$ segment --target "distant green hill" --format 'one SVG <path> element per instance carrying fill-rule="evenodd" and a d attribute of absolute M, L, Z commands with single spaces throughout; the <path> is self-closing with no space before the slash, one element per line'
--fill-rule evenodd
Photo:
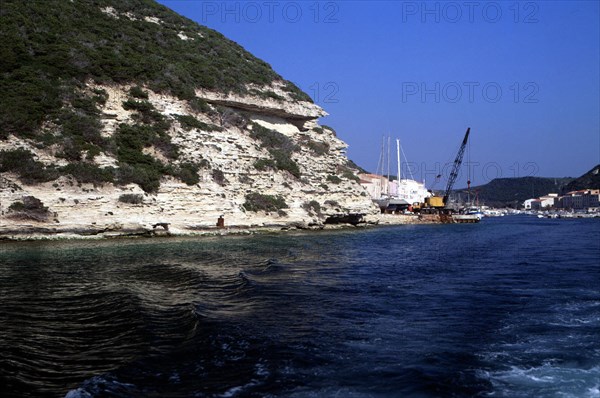
<path fill-rule="evenodd" d="M 600 189 L 600 163 L 579 178 L 575 179 L 565 186 L 563 192 L 585 189 Z"/>
<path fill-rule="evenodd" d="M 574 179 L 572 178 L 519 177 L 521 178 L 497 178 L 484 185 L 473 187 L 471 189 L 473 196 L 476 192 L 480 203 L 496 207 L 503 207 L 507 206 L 514 207 L 521 204 L 524 200 L 541 196 L 550 193 L 559 193 L 563 192 L 565 187 Z M 466 201 L 466 188 L 453 191 L 455 194 L 460 193 L 461 197 Z"/>

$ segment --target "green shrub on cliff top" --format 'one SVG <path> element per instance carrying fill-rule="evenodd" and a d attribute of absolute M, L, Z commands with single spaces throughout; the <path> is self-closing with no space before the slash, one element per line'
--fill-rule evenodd
<path fill-rule="evenodd" d="M 336 184 L 338 184 L 342 182 L 342 179 L 335 175 L 331 174 L 326 177 L 327 181 Z"/>
<path fill-rule="evenodd" d="M 140 99 L 146 99 L 146 101 L 149 97 L 148 93 L 144 91 L 141 87 L 137 86 L 133 86 L 129 91 L 129 93 L 132 97 Z"/>
<path fill-rule="evenodd" d="M 250 193 L 245 196 L 245 202 L 243 206 L 247 211 L 258 212 L 256 211 L 274 212 L 282 209 L 289 208 L 282 196 L 278 195 L 277 196 L 260 194 L 261 193 Z"/>
<path fill-rule="evenodd" d="M 198 164 L 190 162 L 184 162 L 174 169 L 170 174 L 179 179 L 188 185 L 194 185 L 199 183 L 200 179 L 198 172 L 200 167 Z"/>
<path fill-rule="evenodd" d="M 323 156 L 329 153 L 330 147 L 329 143 L 312 140 L 307 140 L 306 145 L 315 155 L 319 156 Z"/>
<path fill-rule="evenodd" d="M 182 115 L 176 114 L 175 117 L 179 122 L 184 130 L 188 131 L 192 129 L 198 129 L 202 131 L 208 131 L 206 132 L 215 131 L 221 131 L 222 129 L 221 127 L 210 124 L 205 123 L 200 121 L 194 117 L 190 115 Z"/>
<path fill-rule="evenodd" d="M 311 214 L 321 216 L 321 207 L 320 203 L 315 200 L 310 200 L 312 201 L 304 202 L 302 206 L 305 211 Z"/>
<path fill-rule="evenodd" d="M 263 158 L 256 160 L 253 165 L 257 170 L 262 171 L 269 169 L 275 169 L 275 161 L 271 159 L 266 159 Z"/>
<path fill-rule="evenodd" d="M 25 196 L 22 201 L 17 201 L 12 203 L 9 207 L 10 217 L 29 219 L 40 221 L 44 220 L 48 217 L 49 213 L 48 207 L 44 206 L 43 202 L 39 199 L 33 196 Z"/>
<path fill-rule="evenodd" d="M 291 153 L 299 150 L 299 147 L 287 136 L 274 130 L 268 129 L 254 122 L 250 134 L 251 137 L 260 141 L 262 147 L 271 150 L 279 150 Z"/>
<path fill-rule="evenodd" d="M 132 204 L 142 204 L 143 202 L 143 195 L 139 194 L 123 194 L 119 196 L 118 201 L 123 203 Z"/>
<path fill-rule="evenodd" d="M 60 168 L 61 173 L 72 175 L 78 182 L 87 183 L 100 184 L 108 182 L 114 182 L 115 174 L 115 170 L 111 167 L 105 168 L 101 168 L 93 164 L 81 162 L 77 163 L 72 163 Z"/>
<path fill-rule="evenodd" d="M 34 160 L 32 153 L 24 149 L 14 149 L 16 150 L 0 151 L 0 172 L 14 172 L 19 175 L 20 180 L 27 184 L 31 184 L 51 181 L 57 178 L 59 175 L 55 167 L 47 167 L 42 163 Z"/>
<path fill-rule="evenodd" d="M 291 158 L 291 154 L 300 149 L 290 138 L 276 131 L 268 129 L 254 122 L 250 133 L 251 137 L 260 141 L 263 148 L 267 149 L 273 159 L 274 165 L 277 170 L 285 170 L 297 178 L 301 175 L 298 164 Z M 255 162 L 255 167 L 260 170 L 272 166 L 266 160 L 261 159 Z"/>

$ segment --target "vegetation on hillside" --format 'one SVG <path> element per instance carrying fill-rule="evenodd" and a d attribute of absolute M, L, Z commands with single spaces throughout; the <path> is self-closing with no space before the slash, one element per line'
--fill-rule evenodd
<path fill-rule="evenodd" d="M 588 172 L 581 176 L 568 183 L 563 189 L 563 193 L 576 190 L 589 189 L 600 189 L 600 164 L 598 164 Z"/>
<path fill-rule="evenodd" d="M 100 83 L 135 83 L 145 85 L 154 91 L 171 93 L 182 99 L 191 100 L 195 98 L 194 88 L 202 88 L 226 92 L 246 92 L 246 84 L 265 85 L 282 78 L 267 64 L 215 31 L 199 25 L 150 0 L 119 0 L 69 1 L 55 0 L 37 1 L 3 0 L 0 16 L 0 69 L 2 73 L 0 80 L 0 123 L 3 135 L 27 133 L 32 134 L 47 116 L 57 112 L 83 82 L 90 80 Z M 285 88 L 297 98 L 309 101 L 309 97 L 288 81 Z M 158 18 L 158 23 L 148 22 L 147 17 Z M 185 34 L 191 40 L 182 40 L 179 34 Z M 109 15 L 108 10 L 113 10 L 117 17 Z"/>
<path fill-rule="evenodd" d="M 299 151 L 300 147 L 293 142 L 290 138 L 274 130 L 268 129 L 254 122 L 250 133 L 251 137 L 260 141 L 263 148 L 267 149 L 271 156 L 271 159 L 260 159 L 254 163 L 255 169 L 262 170 L 269 168 L 280 170 L 286 170 L 296 178 L 300 178 L 300 170 L 298 165 L 291 157 L 292 153 Z"/>
<path fill-rule="evenodd" d="M 502 207 L 507 206 L 515 207 L 519 205 L 527 199 L 537 197 L 551 193 L 560 193 L 565 186 L 573 179 L 569 178 L 555 178 L 533 177 L 522 177 L 518 178 L 497 178 L 484 185 L 471 187 L 471 195 L 477 194 L 480 203 L 492 206 Z M 464 200 L 466 197 L 466 188 L 457 190 L 453 193 L 460 193 Z"/>
<path fill-rule="evenodd" d="M 0 172 L 15 172 L 24 183 L 37 183 L 50 181 L 56 179 L 59 175 L 55 168 L 46 168 L 43 163 L 34 160 L 33 154 L 29 151 L 24 149 L 14 149 L 16 150 L 4 151 L 0 151 Z"/>
<path fill-rule="evenodd" d="M 273 212 L 279 211 L 288 207 L 283 197 L 279 195 L 266 195 L 255 192 L 245 195 L 245 202 L 242 207 L 247 211 L 256 212 L 258 211 Z"/>
<path fill-rule="evenodd" d="M 8 209 L 10 218 L 17 219 L 25 219 L 39 221 L 45 221 L 50 214 L 49 209 L 38 198 L 31 196 L 26 196 L 20 201 L 13 202 Z"/>
<path fill-rule="evenodd" d="M 342 181 L 342 179 L 335 175 L 331 174 L 326 177 L 327 181 L 336 184 L 340 184 Z"/>
<path fill-rule="evenodd" d="M 220 113 L 194 94 L 196 88 L 227 92 L 246 93 L 248 84 L 260 86 L 283 80 L 285 89 L 296 99 L 310 101 L 309 97 L 290 82 L 286 82 L 266 64 L 217 32 L 194 23 L 152 0 L 29 1 L 3 0 L 0 14 L 0 140 L 12 135 L 29 140 L 38 148 L 47 148 L 53 145 L 59 148 L 57 155 L 70 163 L 65 167 L 45 166 L 36 160 L 31 152 L 24 150 L 0 152 L 0 171 L 14 171 L 26 183 L 50 181 L 63 174 L 71 174 L 80 182 L 138 183 L 147 193 L 157 191 L 162 175 L 172 175 L 191 185 L 198 182 L 198 165 L 179 162 L 178 148 L 170 140 L 168 131 L 175 120 L 158 112 L 149 101 L 148 89 L 158 93 L 168 93 L 188 102 L 195 111 L 218 117 L 223 127 L 231 116 L 224 110 Z M 123 108 L 134 113 L 135 126 L 121 124 L 113 137 L 102 136 L 101 108 L 108 98 L 106 90 L 89 88 L 88 82 L 105 85 L 130 84 L 129 98 L 123 102 Z M 297 165 L 276 145 L 269 149 L 278 169 L 285 169 L 298 176 Z M 191 116 L 176 115 L 176 119 L 185 130 L 196 128 L 206 131 L 220 131 L 220 127 L 202 122 Z M 99 168 L 91 161 L 103 151 L 118 158 L 118 168 Z M 147 152 L 158 151 L 169 162 L 163 163 Z M 267 93 L 267 97 L 280 99 Z"/>
<path fill-rule="evenodd" d="M 319 156 L 323 156 L 327 154 L 330 150 L 330 146 L 328 143 L 324 142 L 308 139 L 303 142 L 303 144 L 304 144 L 309 148 L 314 155 Z"/>
<path fill-rule="evenodd" d="M 570 191 L 585 189 L 600 189 L 600 163 L 580 177 L 575 179 L 571 177 L 552 178 L 542 177 L 497 178 L 484 185 L 476 186 L 471 187 L 471 201 L 476 199 L 482 204 L 497 207 L 519 207 L 526 199 L 535 198 L 551 193 L 563 194 Z M 467 201 L 467 188 L 462 188 L 453 190 L 453 196 L 459 197 L 463 200 Z M 361 172 L 367 172 L 350 160 L 349 164 L 355 168 L 359 168 Z M 390 181 L 397 178 L 394 176 L 390 176 Z M 437 194 L 444 195 L 441 191 Z"/>
<path fill-rule="evenodd" d="M 349 159 L 348 162 L 348 166 L 354 169 L 358 170 L 359 173 L 368 173 L 368 171 L 358 165 L 353 161 Z"/>
<path fill-rule="evenodd" d="M 308 213 L 312 215 L 318 216 L 322 216 L 321 207 L 320 203 L 315 200 L 311 200 L 303 203 L 302 208 Z"/>
<path fill-rule="evenodd" d="M 132 204 L 142 204 L 143 202 L 143 195 L 137 194 L 123 194 L 119 196 L 118 201 L 123 203 Z"/>
<path fill-rule="evenodd" d="M 220 131 L 223 129 L 217 126 L 208 124 L 200 121 L 193 116 L 189 115 L 175 115 L 176 120 L 177 119 L 184 130 L 188 131 L 192 129 L 199 129 L 203 131 Z"/>

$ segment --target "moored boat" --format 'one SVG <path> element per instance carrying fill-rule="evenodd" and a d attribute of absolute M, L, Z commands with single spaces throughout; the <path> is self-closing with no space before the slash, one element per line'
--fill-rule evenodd
<path fill-rule="evenodd" d="M 478 218 L 478 220 L 481 220 L 484 216 L 484 214 L 482 210 L 478 207 L 473 207 L 473 206 L 466 209 L 465 210 L 463 215 L 467 215 L 472 216 Z"/>
<path fill-rule="evenodd" d="M 452 218 L 455 223 L 476 223 L 480 222 L 481 219 L 482 218 L 475 214 L 455 214 L 451 216 L 453 217 Z"/>
<path fill-rule="evenodd" d="M 374 203 L 378 205 L 382 212 L 397 213 L 409 211 L 412 204 L 424 202 L 425 198 L 431 195 L 426 188 L 424 182 L 415 181 L 410 170 L 411 178 L 402 178 L 401 171 L 401 152 L 403 153 L 398 139 L 396 140 L 397 146 L 397 179 L 390 181 L 389 166 L 389 148 L 390 144 L 388 136 L 387 153 L 388 169 L 387 176 L 383 176 L 383 166 L 386 152 L 385 139 L 382 144 L 382 152 L 376 174 L 364 173 L 359 174 L 360 182 L 370 195 Z"/>

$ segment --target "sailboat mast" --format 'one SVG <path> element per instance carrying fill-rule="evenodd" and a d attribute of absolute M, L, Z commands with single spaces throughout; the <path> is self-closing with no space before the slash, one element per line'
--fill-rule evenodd
<path fill-rule="evenodd" d="M 386 137 L 382 136 L 382 141 L 380 154 L 376 171 L 376 174 L 379 174 L 380 169 L 383 176 L 384 168 L 384 143 L 385 138 Z"/>
<path fill-rule="evenodd" d="M 397 143 L 397 176 L 398 184 L 400 183 L 401 177 L 401 166 L 400 147 L 400 140 L 398 139 L 396 139 Z"/>
<path fill-rule="evenodd" d="M 390 168 L 390 146 L 391 136 L 388 135 L 388 144 L 387 142 L 388 148 L 387 168 L 387 172 L 388 186 L 389 186 Z"/>

